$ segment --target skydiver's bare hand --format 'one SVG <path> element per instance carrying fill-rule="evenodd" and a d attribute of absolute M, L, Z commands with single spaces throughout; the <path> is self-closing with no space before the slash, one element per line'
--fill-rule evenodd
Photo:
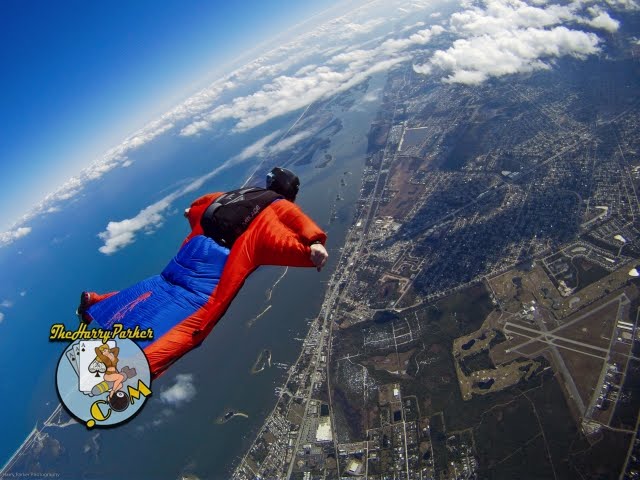
<path fill-rule="evenodd" d="M 310 259 L 317 269 L 319 273 L 326 263 L 328 258 L 328 254 L 324 246 L 320 243 L 311 245 L 311 250 Z"/>

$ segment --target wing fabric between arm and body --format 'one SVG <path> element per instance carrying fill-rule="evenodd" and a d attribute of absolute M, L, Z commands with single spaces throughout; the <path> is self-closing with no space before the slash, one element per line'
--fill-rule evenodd
<path fill-rule="evenodd" d="M 238 238 L 230 252 L 217 285 L 204 305 L 187 317 L 156 341 L 145 348 L 153 374 L 157 375 L 162 372 L 178 358 L 199 345 L 206 337 L 224 314 L 250 274 L 261 265 L 273 265 L 303 267 L 314 267 L 310 257 L 310 244 L 315 241 L 326 242 L 326 234 L 294 204 L 285 200 L 277 200 L 262 211 L 253 221 L 245 232 Z M 193 231 L 185 240 L 185 244 L 198 235 L 201 230 L 199 219 L 209 204 L 218 194 L 211 194 L 197 200 L 193 204 L 188 216 Z"/>

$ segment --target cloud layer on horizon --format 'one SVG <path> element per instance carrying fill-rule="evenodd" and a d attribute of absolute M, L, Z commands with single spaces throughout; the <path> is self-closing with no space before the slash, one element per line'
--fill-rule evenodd
<path fill-rule="evenodd" d="M 118 221 L 109 221 L 105 230 L 97 235 L 105 243 L 98 249 L 102 254 L 111 255 L 134 242 L 139 232 L 151 233 L 164 224 L 165 215 L 175 201 L 182 197 L 199 189 L 208 181 L 224 170 L 241 163 L 251 158 L 259 158 L 269 149 L 269 145 L 281 132 L 276 131 L 258 140 L 245 148 L 238 154 L 206 174 L 200 177 L 141 210 L 138 214 L 131 218 Z M 279 142 L 270 148 L 277 148 Z"/>
<path fill-rule="evenodd" d="M 89 182 L 97 180 L 107 173 L 119 167 L 128 167 L 134 160 L 130 157 L 137 149 L 163 135 L 178 132 L 185 136 L 197 134 L 213 125 L 208 118 L 212 110 L 225 104 L 221 100 L 227 97 L 234 101 L 233 90 L 251 89 L 253 84 L 258 83 L 256 98 L 260 96 L 259 89 L 291 68 L 305 63 L 310 57 L 341 51 L 349 46 L 358 45 L 357 39 L 366 36 L 376 28 L 380 28 L 389 20 L 395 19 L 384 15 L 378 15 L 371 18 L 371 9 L 377 6 L 368 4 L 320 25 L 294 40 L 279 46 L 217 80 L 185 101 L 125 139 L 121 144 L 107 151 L 103 157 L 86 168 L 44 198 L 17 221 L 0 238 L 0 247 L 10 244 L 25 233 L 22 229 L 16 237 L 16 230 L 40 215 L 59 210 L 61 205 L 78 195 Z M 269 118 L 295 110 L 299 104 L 294 102 L 285 107 L 269 109 Z M 425 9 L 425 0 L 415 0 L 409 13 Z M 320 45 L 319 40 L 332 39 L 332 46 Z M 382 63 L 377 69 L 385 69 L 393 63 Z M 318 91 L 322 95 L 328 94 L 321 84 Z M 304 97 L 311 102 L 315 98 L 312 93 Z M 375 73 L 375 67 L 367 73 Z M 385 4 L 384 12 L 390 10 Z M 360 77 L 356 81 L 361 81 L 366 77 Z M 253 128 L 248 123 L 245 128 Z M 348 89 L 351 84 L 341 88 Z M 395 0 L 398 5 L 402 2 Z"/>
<path fill-rule="evenodd" d="M 31 232 L 32 228 L 28 227 L 21 226 L 23 227 L 15 227 L 14 229 L 3 232 L 0 233 L 0 247 L 11 244 L 16 240 L 27 235 Z"/>
<path fill-rule="evenodd" d="M 555 57 L 570 56 L 581 58 L 598 52 L 598 38 L 595 34 L 570 30 L 561 26 L 550 30 L 530 28 L 503 32 L 493 35 L 484 35 L 470 39 L 457 39 L 447 51 L 439 50 L 435 52 L 428 65 L 414 66 L 414 70 L 419 73 L 430 74 L 435 67 L 450 74 L 444 80 L 449 83 L 476 84 L 484 82 L 487 78 L 551 68 L 544 59 Z"/>
<path fill-rule="evenodd" d="M 134 162 L 136 150 L 163 135 L 199 136 L 219 125 L 231 125 L 231 132 L 245 131 L 346 90 L 366 80 L 370 75 L 408 64 L 417 72 L 445 82 L 471 85 L 483 82 L 489 78 L 553 68 L 553 60 L 565 56 L 581 59 L 600 52 L 604 41 L 598 32 L 613 33 L 619 29 L 620 22 L 614 11 L 639 9 L 636 0 L 574 0 L 568 3 L 545 0 L 534 0 L 530 4 L 520 0 L 463 0 L 456 12 L 444 15 L 426 0 L 418 0 L 410 3 L 395 1 L 371 2 L 323 24 L 261 55 L 254 60 L 222 77 L 130 136 L 41 201 L 6 232 L 0 234 L 0 248 L 32 232 L 29 222 L 38 216 L 60 210 L 65 203 L 79 194 L 88 183 L 117 168 L 127 167 Z M 132 218 L 110 223 L 99 235 L 104 242 L 100 252 L 110 254 L 133 242 L 139 231 L 150 232 L 161 225 L 166 211 L 176 199 L 199 188 L 221 170 L 217 169 L 144 209 Z M 281 151 L 309 136 L 312 132 L 298 132 L 275 143 L 276 132 L 261 145 L 251 145 L 220 167 L 224 168 L 247 159 Z M 452 7 L 447 2 L 436 7 Z"/>
<path fill-rule="evenodd" d="M 362 82 L 375 73 L 386 71 L 398 64 L 410 60 L 411 56 L 406 51 L 412 48 L 427 45 L 432 38 L 442 33 L 445 29 L 439 25 L 434 26 L 417 31 L 405 38 L 389 38 L 372 48 L 355 48 L 347 50 L 341 49 L 325 60 L 324 65 L 309 64 L 292 74 L 280 75 L 263 85 L 261 89 L 249 95 L 234 98 L 231 102 L 216 107 L 207 114 L 183 128 L 180 133 L 184 136 L 194 135 L 211 128 L 217 123 L 229 118 L 235 122 L 235 131 L 244 131 L 263 124 L 272 119 L 303 108 L 316 101 L 327 98 L 344 91 Z"/>

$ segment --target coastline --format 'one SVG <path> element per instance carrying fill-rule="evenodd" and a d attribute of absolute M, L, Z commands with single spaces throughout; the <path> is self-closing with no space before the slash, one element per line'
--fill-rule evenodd
<path fill-rule="evenodd" d="M 62 404 L 58 404 L 54 410 L 44 422 L 41 428 L 39 428 L 37 423 L 22 443 L 2 467 L 0 470 L 0 478 L 8 477 L 12 475 L 10 471 L 28 450 L 33 446 L 35 442 L 42 441 L 50 435 L 44 430 L 54 427 L 63 428 L 71 425 L 77 423 L 73 418 L 61 424 L 56 424 L 53 420 L 56 416 L 63 412 L 63 408 Z"/>

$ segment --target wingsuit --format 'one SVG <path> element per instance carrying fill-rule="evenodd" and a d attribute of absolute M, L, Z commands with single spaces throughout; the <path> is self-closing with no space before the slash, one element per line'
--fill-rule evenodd
<path fill-rule="evenodd" d="M 230 248 L 221 245 L 203 231 L 203 215 L 224 193 L 216 192 L 197 198 L 185 212 L 192 229 L 175 256 L 159 275 L 152 276 L 122 291 L 101 295 L 93 293 L 92 303 L 81 311 L 84 322 L 94 322 L 107 330 L 118 322 L 127 328 L 153 329 L 154 337 L 151 341 L 138 341 L 148 360 L 152 377 L 157 377 L 180 357 L 201 344 L 224 314 L 250 274 L 261 265 L 304 267 L 315 267 L 310 258 L 311 244 L 326 242 L 326 235 L 297 205 L 285 198 L 277 198 L 263 208 L 249 223 Z"/>

